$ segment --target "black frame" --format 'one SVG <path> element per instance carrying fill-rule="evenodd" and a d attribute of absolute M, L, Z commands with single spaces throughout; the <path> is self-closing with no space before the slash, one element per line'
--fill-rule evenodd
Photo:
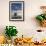
<path fill-rule="evenodd" d="M 24 21 L 24 1 L 9 1 L 9 21 Z M 23 2 L 23 20 L 10 20 L 10 3 L 13 2 Z"/>

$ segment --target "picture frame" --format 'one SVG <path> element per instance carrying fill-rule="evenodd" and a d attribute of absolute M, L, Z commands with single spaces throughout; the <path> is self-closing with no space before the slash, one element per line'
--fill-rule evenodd
<path fill-rule="evenodd" d="M 24 21 L 24 1 L 9 1 L 9 21 Z"/>

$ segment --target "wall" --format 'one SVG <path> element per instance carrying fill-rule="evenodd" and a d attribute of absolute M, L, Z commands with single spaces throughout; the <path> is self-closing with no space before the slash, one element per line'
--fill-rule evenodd
<path fill-rule="evenodd" d="M 21 36 L 23 33 L 24 36 L 28 36 L 28 37 L 32 35 L 32 34 L 36 34 L 36 30 L 39 29 L 41 29 L 46 30 L 46 29 L 39 26 L 35 18 L 36 15 L 41 13 L 40 8 L 41 7 L 39 6 L 46 5 L 46 0 L 24 0 L 25 2 L 25 21 L 24 22 L 22 21 L 23 22 L 19 21 L 20 22 L 16 21 L 17 22 L 13 21 L 9 21 L 9 1 L 11 0 L 0 0 L 0 34 L 2 32 L 3 34 L 5 26 L 8 25 L 15 25 L 17 27 L 19 34 L 18 32 L 18 36 Z M 17 0 L 18 2 L 19 0 Z M 21 0 L 19 1 L 23 1 Z M 41 36 L 40 35 L 40 37 L 41 37 Z M 14 0 L 14 1 L 15 1 L 15 0 Z"/>

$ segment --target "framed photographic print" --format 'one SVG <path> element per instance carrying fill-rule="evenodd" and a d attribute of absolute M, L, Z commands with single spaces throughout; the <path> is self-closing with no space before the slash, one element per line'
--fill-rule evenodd
<path fill-rule="evenodd" d="M 24 1 L 10 1 L 9 4 L 9 20 L 12 21 L 24 21 Z"/>

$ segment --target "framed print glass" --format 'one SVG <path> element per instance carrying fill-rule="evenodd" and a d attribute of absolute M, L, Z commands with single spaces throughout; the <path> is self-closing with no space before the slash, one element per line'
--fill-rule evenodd
<path fill-rule="evenodd" d="M 12 21 L 24 21 L 24 1 L 10 1 L 9 4 L 9 20 Z"/>

